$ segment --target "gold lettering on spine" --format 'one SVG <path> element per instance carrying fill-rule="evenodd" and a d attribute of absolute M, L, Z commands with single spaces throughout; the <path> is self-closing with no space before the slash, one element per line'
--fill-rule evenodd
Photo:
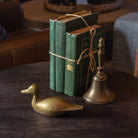
<path fill-rule="evenodd" d="M 73 68 L 72 63 L 71 61 L 68 61 L 68 63 L 66 67 L 66 69 L 72 72 L 73 72 Z"/>

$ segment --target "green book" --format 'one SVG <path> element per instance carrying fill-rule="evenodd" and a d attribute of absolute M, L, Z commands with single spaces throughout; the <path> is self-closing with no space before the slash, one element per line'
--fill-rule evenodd
<path fill-rule="evenodd" d="M 55 76 L 56 78 L 56 74 L 55 65 L 56 67 L 55 60 L 55 56 L 51 54 L 50 55 L 50 88 L 53 90 L 55 90 L 56 86 L 56 79 Z M 50 26 L 50 50 L 49 48 L 50 52 L 55 53 L 55 19 L 51 19 L 49 20 Z"/>
<path fill-rule="evenodd" d="M 64 17 L 66 18 L 57 19 L 56 22 L 56 39 L 55 37 L 56 43 L 56 54 L 60 56 L 65 57 L 66 43 L 66 32 L 68 32 L 84 27 L 86 27 L 85 23 L 83 22 L 81 18 L 75 17 Z M 56 58 L 56 91 L 59 92 L 64 92 L 64 87 L 65 71 L 65 59 L 64 59 L 57 57 Z M 86 21 L 89 25 L 97 24 L 98 16 L 98 14 L 97 13 L 93 14 L 90 12 L 87 12 L 80 14 Z"/>
<path fill-rule="evenodd" d="M 90 47 L 90 28 L 94 28 L 96 29 L 96 33 L 93 39 L 93 49 L 91 50 L 98 50 L 98 44 L 100 37 L 104 37 L 105 33 L 104 32 L 104 28 L 98 25 L 92 25 L 92 26 L 80 29 L 67 33 L 66 34 L 66 58 L 77 60 L 83 50 Z M 89 57 L 82 59 L 79 64 L 76 64 L 78 63 L 67 60 L 65 62 L 65 84 L 64 93 L 70 96 L 74 96 L 78 95 L 81 91 L 84 91 L 86 84 L 87 75 L 89 63 Z M 93 71 L 95 72 L 89 72 L 89 77 L 88 84 L 91 84 L 92 78 L 95 73 L 97 72 Z M 96 62 L 96 67 L 98 64 L 98 55 L 96 52 L 94 55 Z"/>

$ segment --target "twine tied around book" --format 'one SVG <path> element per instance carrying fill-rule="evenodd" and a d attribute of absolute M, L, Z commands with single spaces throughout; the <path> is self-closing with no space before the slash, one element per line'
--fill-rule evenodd
<path fill-rule="evenodd" d="M 77 61 L 77 64 L 79 64 L 81 59 L 85 57 L 85 58 L 88 57 L 89 57 L 89 64 L 87 73 L 86 84 L 85 89 L 87 92 L 88 81 L 89 77 L 89 73 L 90 69 L 92 73 L 93 72 L 96 71 L 97 72 L 96 62 L 94 56 L 94 54 L 98 52 L 98 50 L 96 50 L 92 51 L 93 45 L 93 39 L 96 33 L 96 32 L 95 28 L 91 28 L 93 29 L 90 29 L 90 37 L 91 35 L 90 44 L 90 48 L 87 48 L 82 51 Z M 87 50 L 88 52 L 88 54 L 85 54 L 83 57 L 83 55 Z"/>
<path fill-rule="evenodd" d="M 88 81 L 89 77 L 89 73 L 90 69 L 92 73 L 93 72 L 96 71 L 97 72 L 96 62 L 94 56 L 94 54 L 98 52 L 98 50 L 96 50 L 92 51 L 93 47 L 93 39 L 96 33 L 96 32 L 95 28 L 91 28 L 90 27 L 83 17 L 79 15 L 73 14 L 65 14 L 68 16 L 75 16 L 81 18 L 86 25 L 86 26 L 90 28 L 90 36 L 91 36 L 90 43 L 90 47 L 83 50 L 80 55 L 77 61 L 77 64 L 79 64 L 81 59 L 89 57 L 89 64 L 87 73 L 86 84 L 85 89 L 87 92 Z M 86 54 L 83 56 L 84 53 L 86 53 L 87 50 L 88 52 L 88 54 Z"/>
<path fill-rule="evenodd" d="M 82 59 L 90 57 L 89 58 L 89 63 L 87 75 L 86 84 L 85 90 L 87 91 L 88 82 L 89 76 L 89 71 L 91 70 L 92 72 L 96 71 L 97 72 L 96 62 L 94 56 L 94 54 L 98 52 L 98 50 L 96 50 L 92 51 L 93 47 L 93 39 L 96 33 L 96 32 L 95 28 L 91 28 L 90 27 L 83 17 L 79 15 L 73 14 L 66 14 L 66 16 L 74 16 L 82 19 L 86 26 L 90 28 L 90 36 L 91 36 L 90 43 L 90 48 L 87 48 L 82 51 L 78 59 L 76 60 L 71 59 L 55 54 L 49 51 L 50 54 L 57 57 L 73 62 L 76 62 L 78 65 Z M 87 55 L 86 53 L 87 50 Z"/>

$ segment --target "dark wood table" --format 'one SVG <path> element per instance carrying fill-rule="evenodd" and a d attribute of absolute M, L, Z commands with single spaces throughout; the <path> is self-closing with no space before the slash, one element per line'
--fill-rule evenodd
<path fill-rule="evenodd" d="M 14 138 L 12 137 L 21 138 L 59 138 L 138 138 L 138 80 L 127 74 L 114 70 L 109 66 L 105 68 L 105 71 L 108 76 L 108 85 L 116 95 L 116 99 L 113 103 L 104 105 L 86 104 L 82 97 L 83 94 L 75 98 L 72 98 L 63 94 L 57 93 L 49 89 L 49 62 L 42 62 L 38 63 L 30 64 L 17 67 L 0 72 L 0 135 L 1 138 Z M 61 96 L 73 103 L 81 104 L 85 106 L 84 110 L 70 113 L 60 117 L 47 117 L 34 112 L 30 104 L 31 104 L 32 95 L 24 95 L 19 92 L 23 89 L 34 83 L 38 84 L 40 87 L 40 96 L 43 97 L 55 95 Z"/>

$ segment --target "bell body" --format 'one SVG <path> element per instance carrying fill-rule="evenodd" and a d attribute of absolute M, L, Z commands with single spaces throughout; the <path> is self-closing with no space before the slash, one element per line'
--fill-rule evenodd
<path fill-rule="evenodd" d="M 92 84 L 91 85 L 88 91 L 84 94 L 83 98 L 88 102 L 98 104 L 104 104 L 109 103 L 113 101 L 115 97 L 114 93 L 108 88 L 106 82 L 107 78 L 106 74 L 98 75 L 97 73 L 93 78 Z"/>

